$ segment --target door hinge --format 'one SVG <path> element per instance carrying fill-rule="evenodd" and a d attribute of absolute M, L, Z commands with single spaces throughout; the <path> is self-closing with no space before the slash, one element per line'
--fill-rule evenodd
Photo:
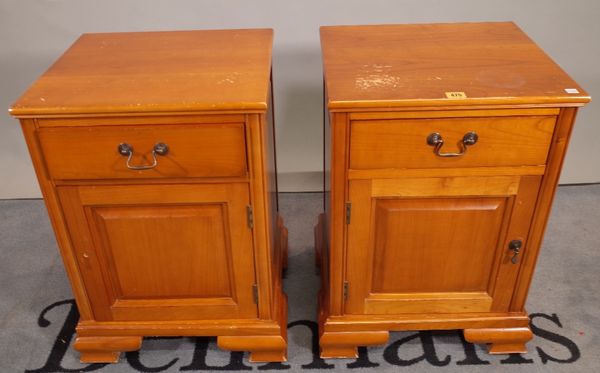
<path fill-rule="evenodd" d="M 343 296 L 344 300 L 346 300 L 348 299 L 349 285 L 348 281 L 344 281 L 343 286 Z"/>
<path fill-rule="evenodd" d="M 352 205 L 351 202 L 346 202 L 345 209 L 346 207 L 346 224 L 350 224 L 351 218 L 351 209 Z"/>
<path fill-rule="evenodd" d="M 252 286 L 253 302 L 256 304 L 258 304 L 258 288 L 257 284 L 253 284 Z"/>
<path fill-rule="evenodd" d="M 252 206 L 248 205 L 247 208 L 247 223 L 249 228 L 252 229 L 253 227 L 253 211 Z"/>

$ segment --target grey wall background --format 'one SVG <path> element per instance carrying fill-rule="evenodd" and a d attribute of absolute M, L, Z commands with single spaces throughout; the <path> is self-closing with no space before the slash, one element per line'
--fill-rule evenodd
<path fill-rule="evenodd" d="M 561 1 L 539 0 L 452 0 L 329 0 L 278 1 L 274 0 L 102 0 L 0 0 L 0 198 L 18 198 L 39 197 L 40 193 L 18 123 L 7 114 L 6 109 L 82 32 L 97 32 L 268 27 L 275 29 L 274 68 L 280 189 L 284 191 L 319 190 L 322 165 L 321 106 L 322 98 L 320 48 L 318 31 L 319 25 L 488 21 L 514 21 L 596 99 L 600 101 L 600 21 L 600 0 Z M 561 179 L 561 183 L 577 183 L 600 182 L 600 106 L 593 103 L 581 110 Z"/>

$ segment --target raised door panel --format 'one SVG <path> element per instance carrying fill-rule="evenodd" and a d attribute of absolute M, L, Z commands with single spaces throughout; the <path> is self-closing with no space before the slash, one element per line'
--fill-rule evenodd
<path fill-rule="evenodd" d="M 59 193 L 84 281 L 97 320 L 166 320 L 191 319 L 256 318 L 257 312 L 251 288 L 255 280 L 251 233 L 246 221 L 246 209 L 249 201 L 247 184 L 236 184 L 104 186 L 84 187 L 59 187 Z"/>
<path fill-rule="evenodd" d="M 385 314 L 507 311 L 521 261 L 512 264 L 512 252 L 506 248 L 511 239 L 525 240 L 534 205 L 526 199 L 533 199 L 539 185 L 539 177 L 472 177 L 467 178 L 451 178 L 364 180 L 354 180 L 350 184 L 351 220 L 348 226 L 347 247 L 347 266 L 348 296 L 345 306 L 346 314 Z"/>
<path fill-rule="evenodd" d="M 85 208 L 89 215 L 88 221 L 93 221 L 92 234 L 108 266 L 111 282 L 117 286 L 118 299 L 177 298 L 232 297 L 228 254 L 231 249 L 224 231 L 226 224 L 223 204 L 195 206 L 172 206 L 158 207 L 154 206 L 96 207 Z M 201 276 L 197 274 L 211 272 L 212 276 Z"/>
<path fill-rule="evenodd" d="M 496 247 L 507 202 L 505 198 L 471 198 L 449 197 L 450 198 L 412 199 L 380 199 L 375 201 L 374 266 L 372 292 L 379 293 L 431 292 L 474 291 L 485 292 L 494 256 L 494 250 L 489 250 L 490 247 Z"/>

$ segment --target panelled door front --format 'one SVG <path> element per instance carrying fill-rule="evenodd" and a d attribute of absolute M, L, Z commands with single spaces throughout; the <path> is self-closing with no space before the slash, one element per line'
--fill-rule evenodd
<path fill-rule="evenodd" d="M 240 183 L 222 184 L 138 185 L 100 186 L 63 186 L 57 188 L 77 258 L 96 320 L 177 320 L 194 319 L 257 318 L 257 307 L 254 302 L 252 285 L 255 281 L 252 234 L 247 222 L 247 207 L 249 203 L 248 184 Z"/>
<path fill-rule="evenodd" d="M 538 176 L 496 176 L 492 177 L 459 177 L 351 180 L 349 187 L 350 217 L 347 232 L 346 278 L 347 294 L 345 309 L 346 314 L 379 314 L 438 313 L 508 311 L 522 256 L 526 253 L 526 239 L 540 181 Z"/>

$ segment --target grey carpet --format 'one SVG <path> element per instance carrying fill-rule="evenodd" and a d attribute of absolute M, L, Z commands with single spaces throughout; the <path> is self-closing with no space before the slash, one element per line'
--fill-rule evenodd
<path fill-rule="evenodd" d="M 71 294 L 42 200 L 0 200 L 0 372 L 61 372 L 84 371 L 117 372 L 246 371 L 348 371 L 489 372 L 600 372 L 600 298 L 598 287 L 600 280 L 600 185 L 560 187 L 528 301 L 535 337 L 528 345 L 529 354 L 508 356 L 488 356 L 483 347 L 464 343 L 458 332 L 392 332 L 389 345 L 361 350 L 361 357 L 356 360 L 320 360 L 315 355 L 316 299 L 319 283 L 313 264 L 312 227 L 321 208 L 322 195 L 317 193 L 281 194 L 281 211 L 290 233 L 290 258 L 285 286 L 289 299 L 289 361 L 284 364 L 250 364 L 243 353 L 231 353 L 217 350 L 214 338 L 145 338 L 141 351 L 122 355 L 120 363 L 112 365 L 86 365 L 78 363 L 78 354 L 70 346 L 77 317 Z"/>

